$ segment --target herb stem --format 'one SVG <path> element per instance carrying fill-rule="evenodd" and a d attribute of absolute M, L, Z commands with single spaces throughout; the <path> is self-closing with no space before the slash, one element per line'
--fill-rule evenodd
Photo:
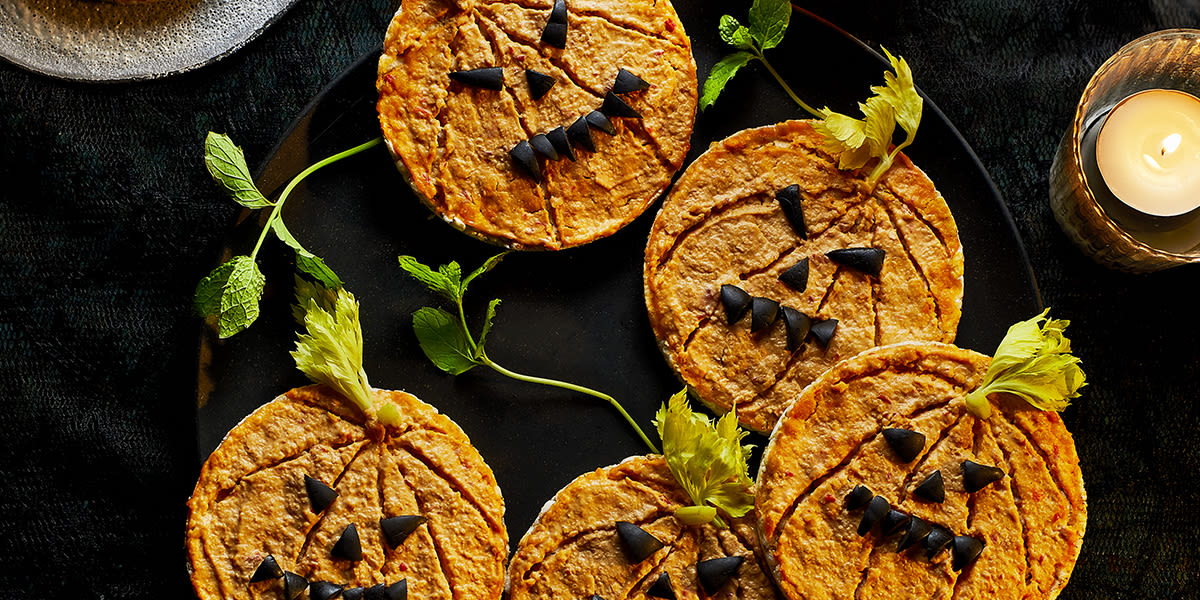
<path fill-rule="evenodd" d="M 377 146 L 383 142 L 382 136 L 372 140 L 328 157 L 306 168 L 291 180 L 280 195 L 274 206 L 250 256 L 253 261 L 262 245 L 273 222 L 278 218 L 284 204 L 293 189 L 310 174 L 327 165 Z"/>
<path fill-rule="evenodd" d="M 769 72 L 782 87 L 789 97 L 803 109 L 815 118 L 820 119 L 824 118 L 821 113 L 804 102 L 798 96 L 790 87 L 773 67 L 762 52 L 755 49 L 756 56 Z"/>
<path fill-rule="evenodd" d="M 629 425 L 633 427 L 644 444 L 655 454 L 661 453 L 659 449 L 653 444 L 642 429 L 633 419 L 619 402 L 609 395 L 595 390 L 567 382 L 517 373 L 507 369 L 494 362 L 485 355 L 479 358 L 479 362 L 508 377 L 521 381 L 557 387 L 589 395 L 607 402 L 620 413 Z"/>

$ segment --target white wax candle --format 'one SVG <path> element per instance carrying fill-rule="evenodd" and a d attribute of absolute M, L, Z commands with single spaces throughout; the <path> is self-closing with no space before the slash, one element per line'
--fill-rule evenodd
<path fill-rule="evenodd" d="M 1134 209 L 1154 216 L 1174 216 L 1186 213 L 1200 206 L 1200 99 L 1183 91 L 1154 89 L 1130 95 L 1113 108 L 1102 128 L 1096 143 L 1096 161 L 1105 183 L 1117 198 Z"/>

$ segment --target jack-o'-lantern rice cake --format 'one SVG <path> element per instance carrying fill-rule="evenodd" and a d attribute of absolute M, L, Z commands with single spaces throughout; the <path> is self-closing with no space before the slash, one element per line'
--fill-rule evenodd
<path fill-rule="evenodd" d="M 809 121 L 791 121 L 737 133 L 717 143 L 690 165 L 669 194 L 652 227 L 645 254 L 644 289 L 650 320 L 661 349 L 672 367 L 701 400 L 721 413 L 736 405 L 741 425 L 766 433 L 805 386 L 837 362 L 872 347 L 907 340 L 953 341 L 957 332 L 963 289 L 963 256 L 955 222 L 945 201 L 925 174 L 901 154 L 872 189 L 862 173 L 838 170 L 836 158 L 822 149 L 824 140 Z"/>
<path fill-rule="evenodd" d="M 560 6 L 550 0 L 405 0 L 389 26 L 378 70 L 378 109 L 384 138 L 398 166 L 422 201 L 452 226 L 482 239 L 516 249 L 562 249 L 609 235 L 641 214 L 666 188 L 686 155 L 696 112 L 697 78 L 690 42 L 669 0 L 568 0 Z M 538 147 L 557 147 L 557 160 L 534 152 Z M 548 32 L 559 26 L 561 47 L 546 41 Z M 634 77 L 617 87 L 617 77 L 623 70 Z M 499 73 L 464 72 L 498 67 Z M 548 145 L 557 131 L 559 146 Z"/>

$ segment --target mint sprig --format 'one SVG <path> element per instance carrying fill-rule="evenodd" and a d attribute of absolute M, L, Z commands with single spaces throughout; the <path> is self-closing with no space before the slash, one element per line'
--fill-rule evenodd
<path fill-rule="evenodd" d="M 242 150 L 227 135 L 210 132 L 205 141 L 205 166 L 215 182 L 243 207 L 254 210 L 271 207 L 271 211 L 251 253 L 235 256 L 212 271 L 198 283 L 192 304 L 196 313 L 206 317 L 216 316 L 218 336 L 223 339 L 243 331 L 257 319 L 265 279 L 255 260 L 269 231 L 295 252 L 297 270 L 325 287 L 336 290 L 343 286 L 343 282 L 321 258 L 305 249 L 286 227 L 282 218 L 281 210 L 292 190 L 309 175 L 324 166 L 382 144 L 382 138 L 378 138 L 322 160 L 308 167 L 289 182 L 276 201 L 271 201 L 255 186 Z"/>
<path fill-rule="evenodd" d="M 718 28 L 721 39 L 737 50 L 716 63 L 706 79 L 700 101 L 700 109 L 704 110 L 714 103 L 740 69 L 756 59 L 762 64 L 797 105 L 818 120 L 815 127 L 826 139 L 823 149 L 839 158 L 839 170 L 854 170 L 862 168 L 873 159 L 878 160 L 867 177 L 867 183 L 872 187 L 889 168 L 902 149 L 913 143 L 921 118 L 923 102 L 915 87 L 911 70 L 903 58 L 894 56 L 884 48 L 893 71 L 885 71 L 885 85 L 871 87 L 872 96 L 858 106 L 864 117 L 859 119 L 835 112 L 828 108 L 816 109 L 801 100 L 768 61 L 764 52 L 780 44 L 788 28 L 792 7 L 789 0 L 754 0 L 749 12 L 747 27 L 730 15 L 722 15 Z M 897 124 L 906 132 L 906 138 L 893 148 L 892 140 Z"/>
<path fill-rule="evenodd" d="M 491 330 L 501 299 L 491 299 L 477 340 L 472 334 L 465 315 L 464 300 L 469 284 L 498 265 L 506 257 L 506 252 L 491 257 L 464 278 L 459 264 L 453 261 L 434 269 L 423 264 L 411 256 L 399 256 L 399 263 L 402 269 L 452 305 L 454 313 L 439 307 L 422 307 L 413 314 L 413 327 L 422 351 L 433 364 L 443 371 L 452 375 L 459 375 L 479 366 L 484 366 L 513 379 L 571 390 L 604 400 L 617 410 L 652 452 L 657 453 L 658 449 L 622 406 L 610 395 L 568 382 L 517 373 L 499 365 L 488 356 L 484 345 Z"/>

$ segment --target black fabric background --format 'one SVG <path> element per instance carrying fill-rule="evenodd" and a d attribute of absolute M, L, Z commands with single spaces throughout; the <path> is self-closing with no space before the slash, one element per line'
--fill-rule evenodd
<path fill-rule="evenodd" d="M 395 0 L 304 0 L 248 47 L 215 64 L 168 80 L 100 85 L 59 82 L 0 62 L 0 597 L 192 597 L 183 568 L 184 504 L 198 472 L 193 418 L 198 322 L 188 312 L 193 285 L 213 263 L 238 209 L 214 191 L 201 164 L 200 147 L 207 130 L 227 131 L 253 157 L 263 157 L 311 98 L 357 57 L 380 43 Z M 878 0 L 801 3 L 857 35 L 907 57 L 921 85 L 974 147 L 1009 204 L 1032 261 L 1046 305 L 1073 322 L 1070 332 L 1090 378 L 1086 394 L 1064 416 L 1076 435 L 1088 489 L 1090 516 L 1082 556 L 1063 598 L 1200 598 L 1200 508 L 1197 383 L 1200 369 L 1197 267 L 1187 267 L 1142 277 L 1102 269 L 1077 252 L 1058 229 L 1047 205 L 1047 174 L 1054 150 L 1088 77 L 1110 53 L 1139 35 L 1168 27 L 1200 27 L 1200 1 L 1143 0 L 1096 3 L 1080 0 Z"/>

